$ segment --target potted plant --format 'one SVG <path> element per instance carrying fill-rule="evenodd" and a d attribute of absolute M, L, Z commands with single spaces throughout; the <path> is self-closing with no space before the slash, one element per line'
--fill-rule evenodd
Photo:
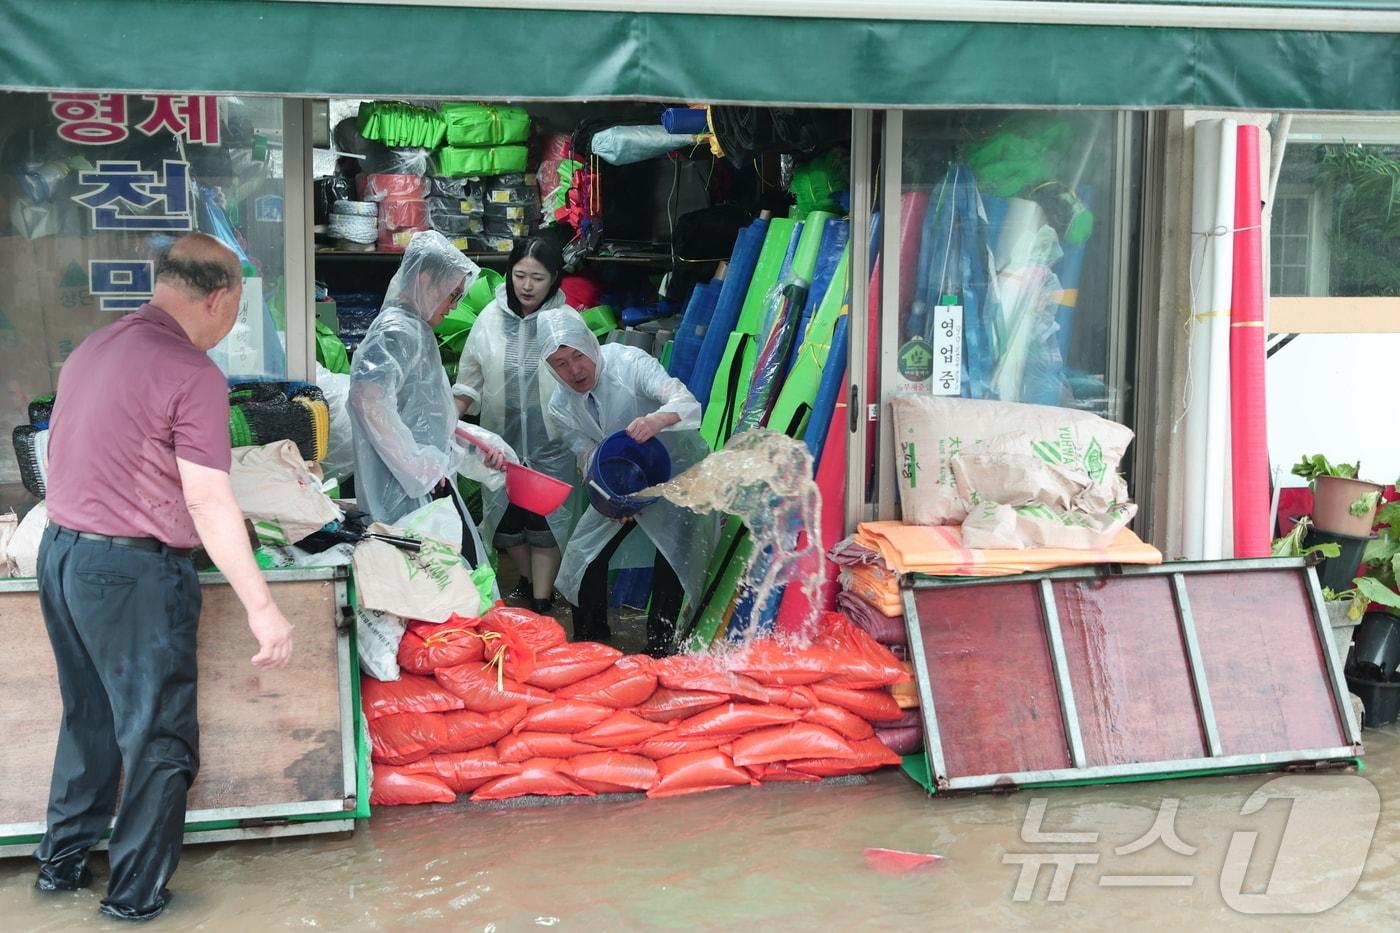
<path fill-rule="evenodd" d="M 1351 611 L 1355 604 L 1355 598 L 1350 595 L 1359 592 L 1354 588 L 1339 594 L 1323 582 L 1323 592 L 1337 654 L 1344 659 L 1351 644 L 1352 632 L 1360 619 L 1364 604 L 1352 615 Z M 1311 519 L 1303 515 L 1286 535 L 1273 541 L 1271 554 L 1276 557 L 1306 557 L 1316 554 L 1328 561 L 1337 559 L 1342 551 L 1339 544 L 1329 541 L 1309 545 L 1305 543 L 1309 538 L 1311 531 Z"/>
<path fill-rule="evenodd" d="M 1362 559 L 1361 572 L 1354 580 L 1352 589 L 1335 595 L 1348 604 L 1348 618 L 1361 621 L 1356 631 L 1356 648 L 1347 669 L 1348 683 L 1352 691 L 1361 697 L 1366 707 L 1366 725 L 1373 726 L 1393 722 L 1400 714 L 1400 681 L 1395 672 L 1400 659 L 1400 594 L 1397 590 L 1397 577 L 1400 573 L 1400 501 L 1387 503 L 1377 514 L 1377 532 L 1367 545 Z M 1380 607 L 1377 611 L 1366 611 L 1368 607 Z"/>
<path fill-rule="evenodd" d="M 1319 531 L 1359 538 L 1369 538 L 1383 488 L 1380 484 L 1359 479 L 1360 464 L 1332 463 L 1321 454 L 1302 458 L 1292 469 L 1292 473 L 1308 480 L 1313 494 L 1313 523 Z"/>

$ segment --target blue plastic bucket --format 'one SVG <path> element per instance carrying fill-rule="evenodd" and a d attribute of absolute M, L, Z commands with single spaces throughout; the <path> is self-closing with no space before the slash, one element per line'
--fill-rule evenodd
<path fill-rule="evenodd" d="M 656 501 L 657 497 L 640 497 L 634 494 L 671 478 L 671 460 L 664 445 L 654 438 L 641 445 L 623 433 L 618 432 L 605 439 L 595 451 L 588 465 L 587 490 L 592 505 L 605 516 L 617 519 L 630 517 Z"/>

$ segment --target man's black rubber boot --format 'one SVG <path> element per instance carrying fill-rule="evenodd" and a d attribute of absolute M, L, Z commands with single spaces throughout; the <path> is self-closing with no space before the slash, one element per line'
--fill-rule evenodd
<path fill-rule="evenodd" d="M 160 915 L 172 900 L 173 896 L 168 889 L 162 888 L 153 906 L 142 909 L 133 908 L 104 899 L 100 907 L 100 913 L 115 919 L 133 921 L 146 921 L 154 919 Z"/>
<path fill-rule="evenodd" d="M 86 864 L 85 855 L 58 862 L 41 865 L 35 883 L 35 888 L 40 891 L 51 892 L 74 891 L 89 887 L 92 882 L 92 875 Z"/>

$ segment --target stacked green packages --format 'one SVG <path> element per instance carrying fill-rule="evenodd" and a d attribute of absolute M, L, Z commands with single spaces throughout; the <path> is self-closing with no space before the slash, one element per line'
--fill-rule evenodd
<path fill-rule="evenodd" d="M 450 102 L 442 106 L 441 116 L 445 125 L 446 146 L 436 154 L 436 175 L 453 177 L 490 176 L 524 171 L 528 152 L 526 144 L 529 136 L 531 121 L 528 113 L 519 107 L 467 102 Z"/>
<path fill-rule="evenodd" d="M 528 151 L 525 145 L 502 145 L 468 148 L 446 147 L 435 153 L 435 175 L 451 177 L 464 177 L 497 175 L 515 172 L 523 172 L 526 166 Z"/>
<path fill-rule="evenodd" d="M 447 128 L 443 115 L 434 109 L 393 101 L 365 101 L 359 107 L 358 122 L 361 134 L 367 139 L 378 141 L 392 148 L 435 148 L 442 144 Z"/>
<path fill-rule="evenodd" d="M 445 123 L 447 145 L 455 147 L 489 147 L 525 143 L 529 135 L 531 119 L 526 111 L 518 107 L 466 102 L 450 102 L 442 105 L 441 116 Z"/>

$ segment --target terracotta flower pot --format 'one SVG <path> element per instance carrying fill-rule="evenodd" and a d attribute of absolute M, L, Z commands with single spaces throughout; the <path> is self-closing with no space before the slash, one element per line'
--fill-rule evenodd
<path fill-rule="evenodd" d="M 1315 479 L 1313 514 L 1313 523 L 1318 529 L 1339 534 L 1363 537 L 1369 536 L 1373 524 L 1382 487 L 1377 484 L 1360 480 L 1327 476 L 1320 476 Z M 1361 516 L 1351 514 L 1351 507 L 1358 499 L 1370 493 L 1375 493 L 1376 503 Z"/>

